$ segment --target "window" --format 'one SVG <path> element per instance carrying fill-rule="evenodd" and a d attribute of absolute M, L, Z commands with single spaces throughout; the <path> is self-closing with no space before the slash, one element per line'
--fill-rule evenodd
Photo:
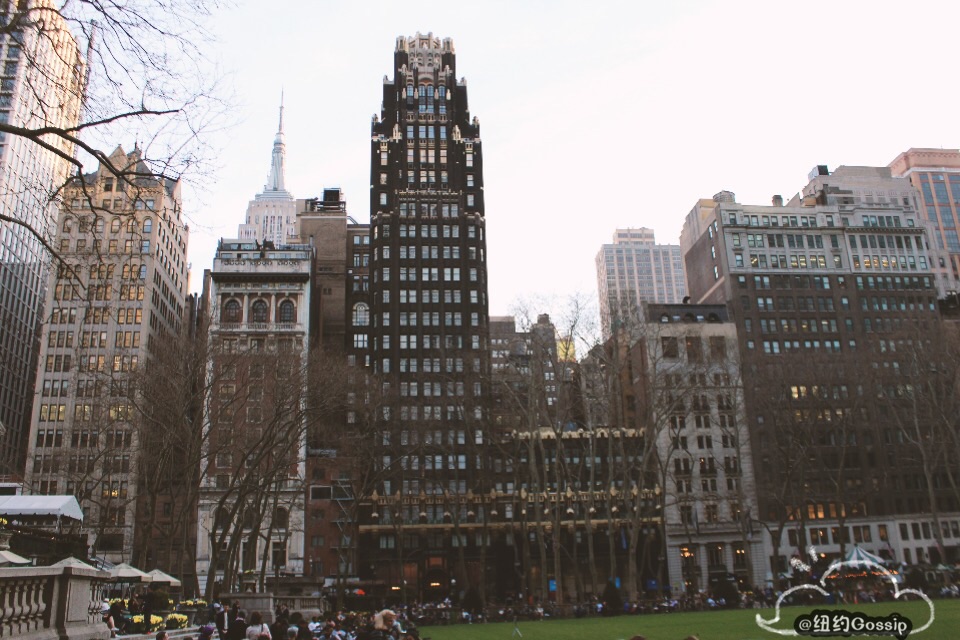
<path fill-rule="evenodd" d="M 293 302 L 289 300 L 285 300 L 279 304 L 279 323 L 291 323 L 295 322 L 295 306 Z"/>
<path fill-rule="evenodd" d="M 268 322 L 269 309 L 265 300 L 256 300 L 251 307 L 251 320 L 255 323 L 264 323 Z"/>
<path fill-rule="evenodd" d="M 144 219 L 143 226 L 143 233 L 148 234 L 152 232 L 152 228 L 153 224 L 152 218 L 148 218 L 150 217 Z"/>
<path fill-rule="evenodd" d="M 671 337 L 663 337 L 661 339 L 663 355 L 664 358 L 670 358 L 675 359 L 679 357 L 679 347 L 677 338 Z"/>
<path fill-rule="evenodd" d="M 369 307 L 365 304 L 359 303 L 354 305 L 352 315 L 352 326 L 369 326 Z"/>
<path fill-rule="evenodd" d="M 713 336 L 709 338 L 711 360 L 722 361 L 726 359 L 726 343 L 723 337 Z"/>
<path fill-rule="evenodd" d="M 289 526 L 289 514 L 287 510 L 281 507 L 277 507 L 274 512 L 273 520 L 273 524 L 276 529 L 287 529 Z"/>

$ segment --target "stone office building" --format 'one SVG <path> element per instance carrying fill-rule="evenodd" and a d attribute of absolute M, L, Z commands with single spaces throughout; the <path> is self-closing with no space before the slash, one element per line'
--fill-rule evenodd
<path fill-rule="evenodd" d="M 929 561 L 956 553 L 950 522 L 957 519 L 958 501 L 924 447 L 903 445 L 909 439 L 910 379 L 923 373 L 913 365 L 934 357 L 942 326 L 937 308 L 939 253 L 917 208 L 916 192 L 907 180 L 892 177 L 888 168 L 842 167 L 833 172 L 817 166 L 803 192 L 786 204 L 777 196 L 772 206 L 743 205 L 728 191 L 699 202 L 686 218 L 681 238 L 691 296 L 696 303 L 727 303 L 737 326 L 747 421 L 754 458 L 759 516 L 771 554 L 770 577 L 786 569 L 786 558 L 812 544 L 830 557 L 846 553 L 854 543 L 904 562 Z M 937 541 L 910 538 L 912 521 L 936 522 Z M 933 428 L 934 422 L 916 423 L 921 432 Z"/>
<path fill-rule="evenodd" d="M 176 559 L 152 550 L 151 533 L 156 527 L 134 527 L 138 518 L 155 521 L 138 510 L 139 481 L 145 467 L 139 457 L 143 447 L 142 386 L 138 384 L 149 361 L 184 329 L 188 276 L 186 256 L 189 231 L 181 216 L 180 184 L 162 177 L 148 178 L 149 170 L 140 160 L 139 148 L 128 154 L 119 147 L 109 156 L 112 167 L 127 167 L 139 177 L 122 180 L 104 165 L 65 191 L 65 203 L 60 215 L 56 246 L 64 261 L 50 274 L 46 304 L 50 317 L 43 329 L 26 473 L 27 486 L 36 494 L 74 494 L 84 508 L 93 554 L 112 562 L 129 561 L 134 550 L 169 570 Z"/>

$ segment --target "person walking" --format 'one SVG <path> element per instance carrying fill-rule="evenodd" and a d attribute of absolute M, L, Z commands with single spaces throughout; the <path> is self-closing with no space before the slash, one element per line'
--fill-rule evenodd
<path fill-rule="evenodd" d="M 250 616 L 249 622 L 245 632 L 245 636 L 247 640 L 260 640 L 262 636 L 266 636 L 268 639 L 272 640 L 271 632 L 269 627 L 263 621 L 262 615 L 259 611 L 255 611 Z"/>
<path fill-rule="evenodd" d="M 230 619 L 227 634 L 227 640 L 246 640 L 247 636 L 246 635 L 247 625 L 245 621 L 245 612 L 238 609 L 236 617 Z"/>

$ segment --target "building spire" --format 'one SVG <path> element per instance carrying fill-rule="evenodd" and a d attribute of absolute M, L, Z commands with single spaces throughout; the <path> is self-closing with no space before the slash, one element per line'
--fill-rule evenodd
<path fill-rule="evenodd" d="M 283 121 L 284 99 L 284 91 L 282 88 L 281 93 L 280 113 L 279 120 L 278 135 L 283 135 Z"/>
<path fill-rule="evenodd" d="M 265 186 L 265 192 L 285 192 L 285 177 L 284 173 L 285 151 L 283 127 L 283 90 L 281 96 L 279 123 L 278 131 L 276 135 L 273 147 L 271 167 L 268 182 Z"/>

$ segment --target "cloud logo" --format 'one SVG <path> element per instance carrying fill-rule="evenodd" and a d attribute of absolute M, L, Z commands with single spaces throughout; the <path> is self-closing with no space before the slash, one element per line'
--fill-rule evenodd
<path fill-rule="evenodd" d="M 788 597 L 806 590 L 812 590 L 820 593 L 825 597 L 829 595 L 825 588 L 827 578 L 834 573 L 846 567 L 875 570 L 889 577 L 894 589 L 894 600 L 899 599 L 900 595 L 908 594 L 917 596 L 925 602 L 929 609 L 929 619 L 923 625 L 912 630 L 911 634 L 920 632 L 930 627 L 935 619 L 935 610 L 934 605 L 930 598 L 923 592 L 912 588 L 900 589 L 898 584 L 886 568 L 870 560 L 861 559 L 857 560 L 834 561 L 825 571 L 818 584 L 811 583 L 794 586 L 782 593 L 775 604 L 774 617 L 770 619 L 764 619 L 760 614 L 756 614 L 756 623 L 762 629 L 769 632 L 789 636 L 796 636 L 801 635 L 793 629 L 782 629 L 774 627 L 780 620 L 780 610 L 782 602 Z M 814 550 L 811 546 L 808 550 L 813 554 Z"/>

